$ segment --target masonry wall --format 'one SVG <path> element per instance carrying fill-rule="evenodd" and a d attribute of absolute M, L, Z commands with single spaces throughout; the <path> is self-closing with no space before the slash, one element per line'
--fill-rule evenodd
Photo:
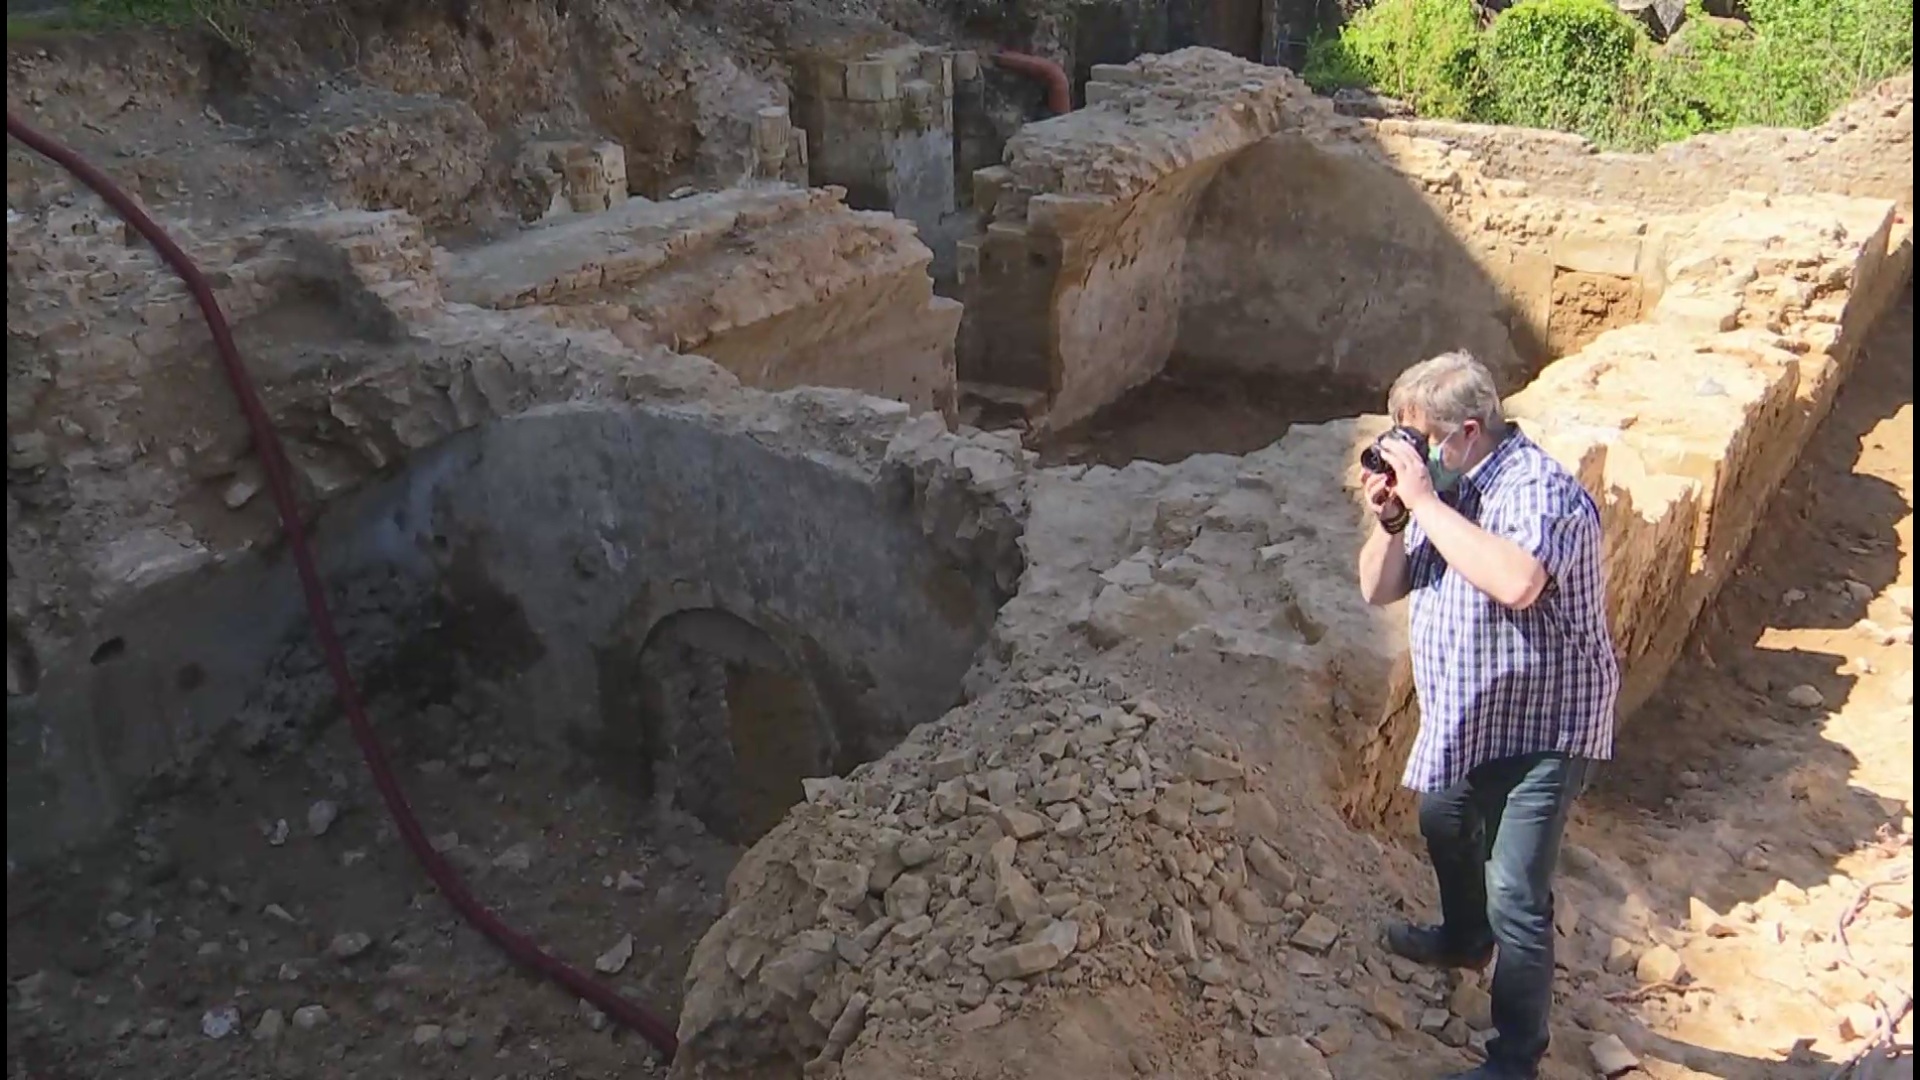
<path fill-rule="evenodd" d="M 1735 189 L 1786 195 L 1823 192 L 1892 200 L 1909 211 L 1913 204 L 1913 80 L 1909 73 L 1889 79 L 1812 130 L 1750 129 L 1701 136 L 1664 146 L 1649 154 L 1603 153 L 1582 137 L 1558 132 L 1429 121 L 1382 120 L 1377 130 L 1440 140 L 1473 152 L 1490 175 L 1524 181 L 1540 194 L 1581 199 L 1619 199 L 1647 209 L 1687 209 L 1711 205 Z"/>
<path fill-rule="evenodd" d="M 1360 148 L 1323 147 L 1299 134 L 1278 134 L 1233 157 L 1207 190 L 1186 244 L 1178 335 L 1168 369 L 1194 375 L 1311 376 L 1346 385 L 1384 389 L 1409 362 L 1450 349 L 1469 348 L 1513 387 L 1523 385 L 1541 348 L 1524 306 L 1514 303 L 1416 186 Z"/>

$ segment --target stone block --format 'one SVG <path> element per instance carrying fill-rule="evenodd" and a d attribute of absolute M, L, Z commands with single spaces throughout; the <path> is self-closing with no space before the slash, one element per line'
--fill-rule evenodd
<path fill-rule="evenodd" d="M 1556 267 L 1567 270 L 1628 278 L 1638 277 L 1642 262 L 1642 242 L 1639 236 L 1607 236 L 1576 233 L 1556 239 L 1550 247 L 1550 257 Z"/>
<path fill-rule="evenodd" d="M 1109 64 L 1093 64 L 1090 70 L 1090 81 L 1109 84 L 1137 84 L 1149 81 L 1150 77 L 1146 71 L 1133 65 Z"/>
<path fill-rule="evenodd" d="M 860 102 L 884 102 L 896 100 L 902 95 L 897 72 L 891 61 L 873 60 L 848 64 L 845 70 L 845 95 L 847 99 Z"/>

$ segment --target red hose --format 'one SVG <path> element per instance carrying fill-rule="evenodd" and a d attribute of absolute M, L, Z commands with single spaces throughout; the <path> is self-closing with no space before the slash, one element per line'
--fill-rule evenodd
<path fill-rule="evenodd" d="M 1000 67 L 1032 77 L 1044 83 L 1047 91 L 1047 106 L 1054 115 L 1063 115 L 1072 111 L 1072 101 L 1070 84 L 1063 70 L 1051 60 L 1025 53 L 1002 51 L 992 54 L 992 60 Z"/>
<path fill-rule="evenodd" d="M 227 322 L 204 276 L 193 262 L 124 190 L 72 150 L 8 112 L 7 133 L 64 168 L 105 200 L 149 242 L 188 286 L 212 334 L 214 345 L 246 419 L 297 568 L 310 617 L 352 731 L 388 809 L 406 843 L 440 891 L 465 919 L 497 944 L 515 960 L 557 982 L 621 1024 L 638 1032 L 670 1061 L 678 1050 L 675 1033 L 665 1022 L 611 988 L 562 963 L 501 922 L 472 895 L 448 862 L 433 848 L 413 812 L 366 715 L 329 609 L 298 510 L 284 449 L 239 354 Z"/>

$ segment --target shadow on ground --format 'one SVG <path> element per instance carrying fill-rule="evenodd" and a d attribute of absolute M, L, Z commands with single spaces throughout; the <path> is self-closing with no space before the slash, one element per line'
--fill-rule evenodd
<path fill-rule="evenodd" d="M 1875 329 L 1857 368 L 1758 531 L 1745 565 L 1701 624 L 1662 692 L 1625 726 L 1618 755 L 1577 814 L 1565 866 L 1571 893 L 1598 892 L 1600 918 L 1677 929 L 1686 925 L 1693 897 L 1721 912 L 1837 881 L 1851 855 L 1872 855 L 1911 820 L 1911 645 L 1882 636 L 1862 620 L 1901 620 L 1889 591 L 1910 586 L 1911 514 L 1912 303 L 1899 301 Z M 1730 1079 L 1833 1076 L 1837 1062 L 1803 1048 L 1793 1064 L 1709 1049 L 1667 1036 L 1637 1007 L 1624 1041 L 1683 1069 L 1656 1077 L 1705 1075 Z M 1769 1049 L 1779 1050 L 1797 1037 L 1831 1039 L 1832 1030 L 1766 1031 Z M 1722 986 L 1712 989 L 1739 1007 L 1775 988 Z M 1911 1061 L 1883 1063 L 1871 1076 L 1911 1076 Z M 1805 687 L 1818 691 L 1822 703 L 1808 708 Z M 1809 1007 L 1809 1016 L 1824 1012 L 1804 985 Z M 1680 1015 L 1701 1008 L 1678 1003 Z"/>

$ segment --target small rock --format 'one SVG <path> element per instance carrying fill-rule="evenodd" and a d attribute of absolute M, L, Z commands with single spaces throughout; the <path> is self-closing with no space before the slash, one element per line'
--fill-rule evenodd
<path fill-rule="evenodd" d="M 1182 908 L 1174 908 L 1171 915 L 1170 942 L 1175 956 L 1184 961 L 1192 961 L 1198 959 L 1198 948 L 1192 916 Z"/>
<path fill-rule="evenodd" d="M 238 1007 L 229 1004 L 205 1011 L 201 1019 L 201 1031 L 206 1038 L 217 1040 L 224 1039 L 233 1034 L 240 1026 L 241 1018 Z"/>
<path fill-rule="evenodd" d="M 1638 1068 L 1641 1062 L 1616 1035 L 1605 1035 L 1590 1045 L 1589 1051 L 1596 1068 L 1601 1076 L 1610 1078 L 1619 1076 Z"/>
<path fill-rule="evenodd" d="M 1186 773 L 1189 778 L 1199 783 L 1213 783 L 1242 777 L 1244 770 L 1240 764 L 1197 747 L 1189 749 L 1186 761 Z"/>
<path fill-rule="evenodd" d="M 1337 1056 L 1352 1046 L 1355 1035 L 1353 1029 L 1342 1021 L 1334 1021 L 1307 1040 L 1313 1047 L 1329 1058 Z"/>
<path fill-rule="evenodd" d="M 886 890 L 884 897 L 886 914 L 897 920 L 904 921 L 926 914 L 931 893 L 930 887 L 924 878 L 913 874 L 903 874 Z"/>
<path fill-rule="evenodd" d="M 492 863 L 493 867 L 514 872 L 524 872 L 530 868 L 534 860 L 533 846 L 529 843 L 523 842 L 506 848 L 496 856 Z"/>
<path fill-rule="evenodd" d="M 438 1045 L 442 1040 L 444 1030 L 439 1024 L 423 1023 L 414 1028 L 411 1037 L 411 1041 L 414 1046 L 424 1048 Z"/>
<path fill-rule="evenodd" d="M 1808 710 L 1818 709 L 1825 704 L 1825 697 L 1812 685 L 1802 684 L 1789 689 L 1784 697 L 1787 703 L 1799 709 Z"/>
<path fill-rule="evenodd" d="M 1001 1022 L 1003 1014 L 998 1005 L 988 1002 L 956 1017 L 953 1022 L 955 1030 L 962 1033 L 972 1033 L 992 1028 Z"/>
<path fill-rule="evenodd" d="M 1255 1040 L 1256 1080 L 1332 1080 L 1332 1076 L 1321 1051 L 1299 1036 L 1290 1035 L 1276 1038 L 1263 1038 Z"/>
<path fill-rule="evenodd" d="M 949 753 L 936 758 L 929 766 L 929 773 L 935 781 L 945 781 L 962 777 L 973 770 L 974 756 L 970 751 Z"/>
<path fill-rule="evenodd" d="M 1703 901 L 1696 897 L 1689 897 L 1689 923 L 1696 932 L 1712 938 L 1725 938 L 1735 936 L 1738 931 L 1728 920 Z"/>
<path fill-rule="evenodd" d="M 1462 982 L 1453 992 L 1449 1000 L 1450 1009 L 1474 1030 L 1489 1030 L 1492 1025 L 1492 1004 L 1490 994 L 1484 989 L 1471 983 Z"/>
<path fill-rule="evenodd" d="M 1636 975 L 1643 984 L 1677 983 L 1685 972 L 1684 962 L 1677 951 L 1666 945 L 1658 945 L 1643 954 L 1636 965 Z"/>
<path fill-rule="evenodd" d="M 1054 968 L 1071 954 L 1077 946 L 1079 931 L 1078 925 L 1070 920 L 1057 920 L 1047 925 L 1033 940 L 1016 944 L 989 955 L 983 965 L 986 976 L 995 982 L 1028 977 Z"/>
<path fill-rule="evenodd" d="M 996 817 L 1004 833 L 1020 841 L 1028 840 L 1042 835 L 1048 831 L 1049 824 L 1046 818 L 1016 808 L 1002 807 L 996 810 Z"/>
<path fill-rule="evenodd" d="M 329 955 L 339 960 L 351 960 L 363 954 L 371 947 L 372 941 L 370 935 L 356 931 L 338 933 L 332 940 L 328 949 Z"/>
<path fill-rule="evenodd" d="M 1311 953 L 1323 954 L 1330 950 L 1340 936 L 1339 926 L 1315 911 L 1303 924 L 1290 940 L 1293 945 Z"/>
<path fill-rule="evenodd" d="M 1292 869 L 1264 839 L 1257 839 L 1246 849 L 1247 862 L 1258 876 L 1274 884 L 1282 894 L 1293 891 L 1297 883 L 1297 876 Z"/>
<path fill-rule="evenodd" d="M 329 1014 L 323 1006 L 315 1004 L 300 1007 L 295 1010 L 292 1016 L 292 1021 L 295 1027 L 303 1031 L 310 1031 L 325 1025 L 330 1018 Z"/>
<path fill-rule="evenodd" d="M 1084 782 L 1079 773 L 1068 773 L 1048 782 L 1040 788 L 1039 800 L 1044 806 L 1076 799 L 1082 794 Z"/>
<path fill-rule="evenodd" d="M 141 1025 L 140 1032 L 143 1037 L 152 1040 L 164 1039 L 171 1032 L 171 1021 L 163 1017 L 150 1020 Z"/>
<path fill-rule="evenodd" d="M 1379 988 L 1374 991 L 1368 1000 L 1367 1007 L 1368 1013 L 1396 1034 L 1410 1030 L 1404 1001 L 1394 992 L 1385 988 Z"/>
<path fill-rule="evenodd" d="M 310 835 L 316 838 L 324 836 L 339 817 L 339 809 L 337 804 L 330 800 L 323 799 L 314 802 L 309 808 L 307 814 L 307 822 Z"/>
<path fill-rule="evenodd" d="M 912 835 L 902 839 L 897 850 L 897 856 L 901 864 L 908 869 L 912 869 L 931 861 L 935 856 L 936 852 L 932 843 L 922 836 Z"/>
<path fill-rule="evenodd" d="M 613 975 L 622 971 L 630 961 L 634 953 L 635 941 L 633 934 L 626 934 L 617 942 L 594 961 L 595 970 L 602 974 Z"/>
<path fill-rule="evenodd" d="M 1621 975 L 1634 971 L 1638 960 L 1638 953 L 1633 944 L 1621 938 L 1614 937 L 1609 942 L 1607 955 L 1603 965 L 1605 971 L 1611 974 Z"/>
<path fill-rule="evenodd" d="M 261 1015 L 252 1032 L 252 1040 L 260 1042 L 269 1042 L 277 1040 L 285 1029 L 285 1018 L 279 1009 L 268 1009 Z"/>
<path fill-rule="evenodd" d="M 283 846 L 286 842 L 290 835 L 290 827 L 285 819 L 277 819 L 266 831 L 266 837 L 269 844 L 275 847 Z"/>

